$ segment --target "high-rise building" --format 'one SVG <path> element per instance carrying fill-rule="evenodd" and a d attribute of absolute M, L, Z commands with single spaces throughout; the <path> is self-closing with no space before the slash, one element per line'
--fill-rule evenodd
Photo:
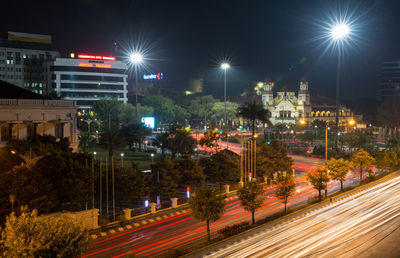
<path fill-rule="evenodd" d="M 46 62 L 53 60 L 60 55 L 57 51 L 50 50 L 51 46 L 51 36 L 45 35 L 34 34 L 14 32 L 8 32 L 8 39 L 0 39 L 0 80 L 28 89 L 36 93 L 43 95 L 47 93 L 48 86 L 45 76 Z"/>
<path fill-rule="evenodd" d="M 380 97 L 383 98 L 391 96 L 400 96 L 400 61 L 391 61 L 389 62 L 385 62 L 382 64 L 381 71 L 381 80 L 380 93 Z"/>
<path fill-rule="evenodd" d="M 128 76 L 126 63 L 120 61 L 116 61 L 115 57 L 109 56 L 80 54 L 75 58 L 56 58 L 56 60 L 48 63 L 48 68 L 49 72 L 47 76 L 51 89 L 67 100 L 76 100 L 79 108 L 83 109 L 90 108 L 95 101 L 102 99 L 116 99 L 126 104 L 128 100 L 127 80 Z"/>

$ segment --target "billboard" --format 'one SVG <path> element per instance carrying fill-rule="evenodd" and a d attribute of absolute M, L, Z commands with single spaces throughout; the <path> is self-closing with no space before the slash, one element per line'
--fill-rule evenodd
<path fill-rule="evenodd" d="M 156 74 L 144 74 L 143 76 L 143 80 L 162 80 L 164 76 L 162 72 L 160 72 Z"/>
<path fill-rule="evenodd" d="M 51 44 L 51 36 L 49 35 L 33 34 L 29 33 L 13 32 L 8 32 L 8 40 L 20 41 L 25 42 L 38 43 Z"/>
<path fill-rule="evenodd" d="M 153 129 L 155 128 L 155 118 L 153 117 L 142 117 L 141 119 L 142 125 L 143 123 L 145 127 Z"/>

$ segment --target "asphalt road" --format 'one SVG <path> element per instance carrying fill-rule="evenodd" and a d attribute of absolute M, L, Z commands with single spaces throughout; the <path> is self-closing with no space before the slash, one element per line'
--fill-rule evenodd
<path fill-rule="evenodd" d="M 238 236 L 238 240 L 230 239 L 231 244 L 222 249 L 208 250 L 209 254 L 202 257 L 400 257 L 400 248 L 398 244 L 400 232 L 400 177 L 398 176 L 355 195 L 325 207 L 318 209 L 295 220 L 290 220 L 271 228 L 267 228 L 250 237 Z"/>
<path fill-rule="evenodd" d="M 125 232 L 116 234 L 107 238 L 91 243 L 89 249 L 83 257 L 119 257 L 131 253 L 135 254 L 142 257 L 150 257 L 158 255 L 166 251 L 169 248 L 186 247 L 206 240 L 206 227 L 205 222 L 200 222 L 192 218 L 188 212 L 179 215 L 158 221 L 148 225 Z M 296 193 L 289 201 L 289 207 L 296 206 L 307 202 L 309 198 L 317 195 L 317 193 L 305 180 L 304 172 L 308 171 L 323 164 L 323 160 L 311 158 L 297 157 L 293 157 L 295 160 L 294 167 L 296 171 L 296 184 L 297 188 Z M 226 226 L 234 224 L 239 222 L 251 220 L 251 214 L 242 209 L 236 196 L 227 199 L 226 211 L 224 215 L 217 221 L 211 224 L 212 235 L 216 235 L 218 230 Z M 267 216 L 277 212 L 283 210 L 283 204 L 273 196 L 274 190 L 273 186 L 266 189 L 266 199 L 263 207 L 255 213 L 256 220 Z M 358 175 L 351 173 L 348 177 L 345 186 L 358 183 Z M 329 192 L 338 191 L 340 188 L 340 183 L 332 181 L 329 185 Z"/>

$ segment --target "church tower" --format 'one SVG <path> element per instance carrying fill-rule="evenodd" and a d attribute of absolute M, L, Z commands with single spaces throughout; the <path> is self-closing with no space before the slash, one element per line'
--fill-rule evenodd
<path fill-rule="evenodd" d="M 310 96 L 308 84 L 308 81 L 304 80 L 300 82 L 300 89 L 298 93 L 298 105 L 310 105 Z"/>
<path fill-rule="evenodd" d="M 273 89 L 274 83 L 272 82 L 266 82 L 268 83 L 264 83 L 264 89 L 262 95 L 262 101 L 264 108 L 268 109 L 268 106 L 272 106 L 273 104 L 273 92 L 272 87 Z"/>

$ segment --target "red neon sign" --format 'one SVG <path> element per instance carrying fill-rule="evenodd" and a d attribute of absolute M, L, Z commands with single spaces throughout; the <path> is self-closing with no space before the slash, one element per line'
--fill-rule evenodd
<path fill-rule="evenodd" d="M 93 55 L 82 54 L 78 54 L 78 58 L 81 59 L 92 59 L 99 60 L 114 61 L 116 60 L 115 57 L 111 56 L 107 56 Z"/>

